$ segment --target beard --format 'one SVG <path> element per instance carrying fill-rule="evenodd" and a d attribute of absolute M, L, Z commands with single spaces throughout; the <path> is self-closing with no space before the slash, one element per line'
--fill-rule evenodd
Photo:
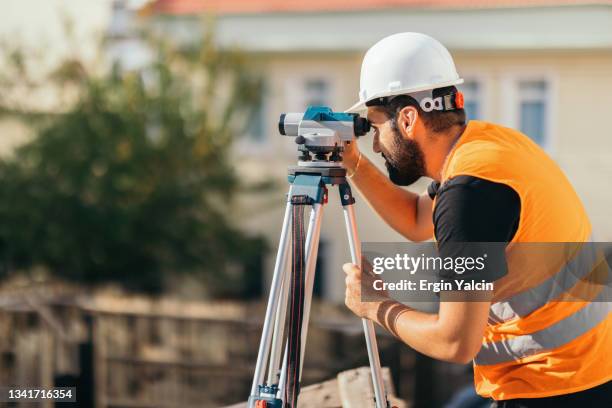
<path fill-rule="evenodd" d="M 390 180 L 396 185 L 405 186 L 411 185 L 421 177 L 425 175 L 425 165 L 424 154 L 418 143 L 410 139 L 404 140 L 396 126 L 392 126 L 393 138 L 393 147 L 391 151 L 387 151 L 385 148 L 381 147 L 382 153 Z"/>

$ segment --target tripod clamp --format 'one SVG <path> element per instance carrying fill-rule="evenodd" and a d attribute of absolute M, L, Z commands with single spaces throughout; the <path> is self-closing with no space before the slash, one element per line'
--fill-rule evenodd
<path fill-rule="evenodd" d="M 340 198 L 342 206 L 350 205 L 355 203 L 350 186 L 346 179 L 346 169 L 339 167 L 314 167 L 294 166 L 289 168 L 288 175 L 288 180 L 292 187 L 290 194 L 290 200 L 297 196 L 306 196 L 312 201 L 308 204 L 327 204 L 327 185 L 338 185 L 340 194 Z"/>

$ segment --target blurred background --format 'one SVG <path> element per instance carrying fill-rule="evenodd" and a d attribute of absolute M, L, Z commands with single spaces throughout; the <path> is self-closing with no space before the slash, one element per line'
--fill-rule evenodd
<path fill-rule="evenodd" d="M 500 123 L 526 132 L 558 162 L 579 193 L 593 222 L 595 241 L 612 241 L 612 131 L 608 121 L 612 106 L 612 1 L 515 0 L 511 1 L 315 0 L 4 0 L 0 14 L 0 328 L 0 385 L 76 385 L 83 407 L 214 407 L 245 401 L 249 391 L 285 200 L 286 168 L 297 160 L 294 141 L 278 134 L 277 122 L 280 112 L 301 112 L 309 105 L 327 105 L 343 111 L 358 98 L 360 61 L 368 48 L 384 36 L 401 31 L 419 31 L 435 37 L 451 50 L 462 78 L 468 118 Z M 337 372 L 368 364 L 360 322 L 344 309 L 342 264 L 350 258 L 338 199 L 332 191 L 322 233 L 304 374 L 306 385 L 336 377 Z M 382 363 L 390 368 L 396 394 L 412 407 L 480 406 L 484 402 L 473 398 L 470 405 L 458 405 L 470 399 L 471 367 L 434 362 L 380 332 Z M 390 229 L 357 197 L 357 218 L 362 241 L 402 241 L 401 237 Z M 371 136 L 359 141 L 362 151 L 379 165 L 371 150 Z M 409 188 L 422 192 L 430 181 L 423 179 Z"/>

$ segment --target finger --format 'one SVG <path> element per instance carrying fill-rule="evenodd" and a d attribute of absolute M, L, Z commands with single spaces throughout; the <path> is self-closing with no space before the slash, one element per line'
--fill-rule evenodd
<path fill-rule="evenodd" d="M 343 265 L 343 269 L 346 274 L 354 274 L 359 272 L 359 267 L 351 263 L 346 263 Z"/>
<path fill-rule="evenodd" d="M 346 276 L 345 280 L 345 284 L 347 288 L 350 288 L 356 285 L 360 284 L 360 281 L 355 274 L 350 274 Z"/>

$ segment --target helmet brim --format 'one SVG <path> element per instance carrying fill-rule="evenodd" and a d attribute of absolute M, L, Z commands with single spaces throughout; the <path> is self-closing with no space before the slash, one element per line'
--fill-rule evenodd
<path fill-rule="evenodd" d="M 364 101 L 359 101 L 345 111 L 345 113 L 356 113 L 360 114 L 366 111 L 367 109 L 366 102 Z"/>
<path fill-rule="evenodd" d="M 403 95 L 410 95 L 410 94 L 429 90 L 462 84 L 465 81 L 461 78 L 459 78 L 446 82 L 440 83 L 433 85 L 427 85 L 419 87 L 410 88 L 391 91 L 382 92 L 378 94 L 372 96 L 364 101 L 360 101 L 356 103 L 345 111 L 347 113 L 361 113 L 367 110 L 366 104 L 370 101 L 378 98 L 385 97 Z"/>

